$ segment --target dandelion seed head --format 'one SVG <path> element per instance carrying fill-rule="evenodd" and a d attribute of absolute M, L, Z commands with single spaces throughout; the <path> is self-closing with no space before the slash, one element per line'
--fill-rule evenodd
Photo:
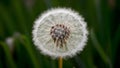
<path fill-rule="evenodd" d="M 69 57 L 71 57 L 75 55 L 81 51 L 82 51 L 86 43 L 87 39 L 88 32 L 86 27 L 86 23 L 82 17 L 83 16 L 81 16 L 76 12 L 70 9 L 62 8 L 55 8 L 57 9 L 53 9 L 49 10 L 41 15 L 35 22 L 33 30 L 33 39 L 34 43 L 37 47 L 43 54 L 48 55 L 54 58 L 60 57 L 60 56 L 64 58 Z"/>

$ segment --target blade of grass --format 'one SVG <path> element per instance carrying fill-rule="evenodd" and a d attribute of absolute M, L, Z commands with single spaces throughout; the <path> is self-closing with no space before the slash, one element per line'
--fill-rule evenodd
<path fill-rule="evenodd" d="M 0 42 L 0 44 L 3 49 L 5 53 L 5 57 L 4 55 L 6 61 L 6 65 L 10 68 L 16 68 L 16 66 L 12 58 L 10 51 L 8 47 L 4 42 Z"/>
<path fill-rule="evenodd" d="M 3 60 L 2 62 L 3 58 L 2 55 L 3 57 L 3 50 L 1 46 L 0 47 L 0 68 L 3 68 Z"/>
<path fill-rule="evenodd" d="M 112 26 L 111 25 L 113 20 L 111 19 L 113 19 L 112 12 L 110 8 L 108 0 L 101 0 L 101 10 L 102 14 L 103 22 L 100 23 L 102 23 L 102 27 L 104 32 L 104 36 L 103 40 L 103 41 L 106 46 L 103 47 L 107 48 L 106 51 L 108 52 L 106 52 L 111 60 L 112 61 L 113 56 L 112 51 L 113 49 L 111 43 L 112 42 L 111 39 L 111 33 L 112 35 L 111 30 Z M 104 40 L 105 39 L 106 37 L 106 40 Z"/>
<path fill-rule="evenodd" d="M 3 25 L 3 22 L 0 17 L 0 23 L 1 21 L 0 26 L 0 40 L 1 40 L 5 37 L 5 33 Z"/>
<path fill-rule="evenodd" d="M 27 51 L 32 62 L 34 66 L 34 68 L 40 68 L 40 63 L 39 63 L 37 58 L 33 50 L 33 48 L 32 48 L 30 43 L 27 37 L 23 36 L 21 36 L 21 40 L 20 40 L 22 44 L 23 44 Z"/>
<path fill-rule="evenodd" d="M 88 42 L 82 53 L 80 55 L 82 62 L 83 60 L 84 66 L 86 68 L 94 68 L 95 67 L 94 60 L 93 56 L 94 58 L 93 53 L 93 48 L 90 41 L 88 39 Z"/>
<path fill-rule="evenodd" d="M 14 45 L 15 45 L 14 50 L 13 56 L 14 55 L 13 57 L 15 57 L 15 61 L 17 66 L 20 68 L 26 67 L 25 66 L 25 59 L 26 61 L 25 56 L 23 57 L 24 54 L 22 53 L 25 53 L 24 50 L 21 45 L 22 45 L 19 40 L 15 38 Z"/>
<path fill-rule="evenodd" d="M 93 30 L 91 30 L 90 33 L 90 37 L 93 44 L 95 48 L 98 52 L 105 63 L 109 65 L 110 68 L 112 68 L 112 64 L 110 59 L 109 58 L 105 53 L 100 44 L 96 38 L 95 34 Z"/>
<path fill-rule="evenodd" d="M 13 20 L 12 20 L 10 15 L 9 14 L 8 10 L 6 10 L 6 8 L 4 6 L 0 5 L 0 18 L 2 18 L 5 23 L 1 23 L 4 24 L 4 28 L 5 26 L 11 35 L 12 35 L 12 34 L 15 30 L 13 23 Z"/>
<path fill-rule="evenodd" d="M 26 12 L 25 14 L 26 9 L 24 9 L 24 6 L 22 5 L 24 5 L 22 0 L 17 0 L 19 1 L 15 0 L 11 0 L 11 5 L 9 6 L 13 9 L 11 10 L 16 17 L 15 19 L 18 19 L 16 21 L 16 25 L 18 25 L 18 23 L 21 30 L 21 32 L 28 34 L 28 29 L 27 29 L 29 24 L 25 24 L 28 22 L 27 19 L 28 18 L 30 17 L 28 15 L 26 18 Z"/>
<path fill-rule="evenodd" d="M 120 25 L 119 25 L 117 30 L 115 34 L 115 36 L 113 40 L 113 46 L 114 44 L 113 51 L 113 62 L 116 58 L 114 57 L 116 57 L 117 47 L 118 49 L 120 38 Z"/>

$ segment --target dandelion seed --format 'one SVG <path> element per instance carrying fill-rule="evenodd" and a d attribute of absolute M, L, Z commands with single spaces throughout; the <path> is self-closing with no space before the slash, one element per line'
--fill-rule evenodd
<path fill-rule="evenodd" d="M 12 37 L 8 37 L 8 39 L 7 37 L 5 41 L 10 49 L 11 53 L 13 50 L 14 46 L 13 42 L 14 44 L 14 38 Z"/>
<path fill-rule="evenodd" d="M 86 28 L 86 23 L 82 17 L 76 12 L 70 9 L 62 8 L 58 8 L 50 10 L 49 10 L 41 15 L 35 22 L 34 26 L 33 35 L 33 39 L 34 43 L 43 54 L 48 55 L 55 58 L 59 57 L 63 57 L 63 58 L 67 57 L 71 57 L 75 55 L 81 51 L 82 51 L 86 43 L 87 39 L 88 32 Z"/>

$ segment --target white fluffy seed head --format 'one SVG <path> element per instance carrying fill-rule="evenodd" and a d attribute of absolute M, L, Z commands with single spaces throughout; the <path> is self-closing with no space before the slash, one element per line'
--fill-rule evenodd
<path fill-rule="evenodd" d="M 75 55 L 81 51 L 82 51 L 86 43 L 87 39 L 88 32 L 86 27 L 86 23 L 83 18 L 84 17 L 82 17 L 76 12 L 70 9 L 62 8 L 57 8 L 49 10 L 48 11 L 44 13 L 35 21 L 34 28 L 32 34 L 33 32 L 33 39 L 34 43 L 37 47 L 43 54 L 48 55 L 54 58 L 56 58 L 60 57 L 60 56 L 64 58 L 69 57 L 71 57 Z M 60 24 L 64 26 L 70 31 L 69 33 L 69 37 L 66 39 L 62 39 L 58 37 L 52 37 L 53 34 L 54 36 L 54 31 L 51 36 L 51 29 L 53 26 L 57 29 L 56 25 L 60 25 Z M 55 38 L 59 41 L 57 42 L 55 42 L 53 38 Z M 63 30 L 62 28 L 59 29 Z M 62 43 L 62 48 L 61 46 Z M 66 36 L 68 36 L 67 34 Z"/>

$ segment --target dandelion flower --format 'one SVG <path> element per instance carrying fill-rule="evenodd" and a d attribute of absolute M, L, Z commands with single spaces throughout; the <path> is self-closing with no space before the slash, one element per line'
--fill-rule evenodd
<path fill-rule="evenodd" d="M 49 10 L 41 15 L 35 22 L 33 32 L 33 39 L 34 43 L 37 47 L 43 54 L 48 55 L 54 58 L 63 57 L 63 58 L 67 57 L 71 57 L 75 55 L 81 51 L 82 51 L 86 43 L 87 39 L 88 32 L 86 28 L 86 23 L 82 17 L 76 12 L 70 9 L 62 8 L 55 8 L 57 9 L 53 9 Z"/>

